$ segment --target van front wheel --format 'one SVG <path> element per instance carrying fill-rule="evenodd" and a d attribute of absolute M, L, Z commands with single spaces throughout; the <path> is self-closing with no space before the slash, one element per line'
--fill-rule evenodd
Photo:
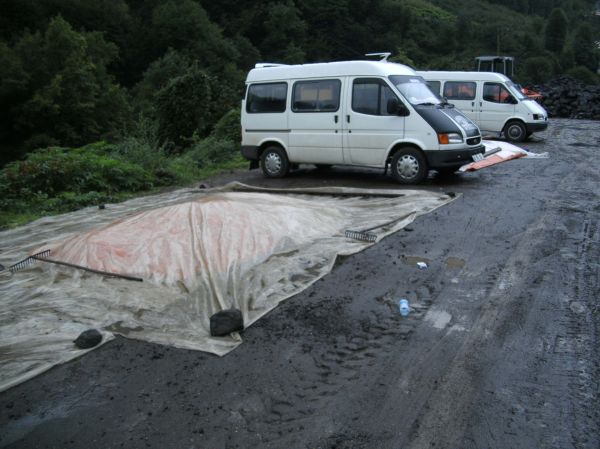
<path fill-rule="evenodd" d="M 414 148 L 402 148 L 394 154 L 391 163 L 391 170 L 394 177 L 399 183 L 406 184 L 415 184 L 421 182 L 427 176 L 428 170 L 427 163 L 422 153 Z"/>
<path fill-rule="evenodd" d="M 520 142 L 524 141 L 527 135 L 525 125 L 519 121 L 515 120 L 508 122 L 504 130 L 505 139 L 511 142 Z"/>
<path fill-rule="evenodd" d="M 261 166 L 264 176 L 271 178 L 279 178 L 283 177 L 288 173 L 289 167 L 289 162 L 286 154 L 284 150 L 275 146 L 271 146 L 264 150 L 261 156 Z"/>

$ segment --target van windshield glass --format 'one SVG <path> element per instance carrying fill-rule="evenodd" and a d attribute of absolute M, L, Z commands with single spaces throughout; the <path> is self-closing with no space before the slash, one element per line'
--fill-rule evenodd
<path fill-rule="evenodd" d="M 404 75 L 391 75 L 389 78 L 399 92 L 413 105 L 436 105 L 441 103 L 440 98 L 433 93 L 422 77 L 418 76 Z"/>
<path fill-rule="evenodd" d="M 525 100 L 529 98 L 522 92 L 520 87 L 518 85 L 511 81 L 507 81 L 506 84 L 508 87 L 510 92 L 519 100 Z"/>

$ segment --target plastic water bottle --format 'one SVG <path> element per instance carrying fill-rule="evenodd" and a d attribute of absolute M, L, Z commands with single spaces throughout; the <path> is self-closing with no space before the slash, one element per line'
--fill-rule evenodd
<path fill-rule="evenodd" d="M 398 303 L 400 314 L 405 317 L 406 315 L 407 317 L 410 312 L 410 308 L 409 301 L 406 299 L 400 299 Z"/>

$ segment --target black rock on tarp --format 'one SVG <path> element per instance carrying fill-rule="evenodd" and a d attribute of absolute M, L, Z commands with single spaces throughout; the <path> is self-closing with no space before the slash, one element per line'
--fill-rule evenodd
<path fill-rule="evenodd" d="M 210 330 L 211 336 L 225 336 L 233 332 L 243 330 L 244 326 L 243 321 L 243 317 L 241 311 L 237 309 L 227 309 L 216 313 L 210 317 Z"/>
<path fill-rule="evenodd" d="M 86 349 L 94 347 L 98 345 L 102 340 L 102 334 L 98 330 L 94 329 L 90 329 L 81 333 L 74 342 L 77 347 L 81 349 Z"/>

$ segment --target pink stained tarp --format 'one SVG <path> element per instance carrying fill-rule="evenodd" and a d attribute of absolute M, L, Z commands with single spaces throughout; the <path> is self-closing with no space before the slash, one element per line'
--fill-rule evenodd
<path fill-rule="evenodd" d="M 230 306 L 241 310 L 246 328 L 286 299 L 300 292 L 330 272 L 337 256 L 353 254 L 373 244 L 345 238 L 345 229 L 360 230 L 402 218 L 393 224 L 374 230 L 378 240 L 400 229 L 418 217 L 452 201 L 447 195 L 415 190 L 373 190 L 342 188 L 320 188 L 280 191 L 231 184 L 222 188 L 205 191 L 183 191 L 137 199 L 101 210 L 90 208 L 61 216 L 45 218 L 18 229 L 0 233 L 0 262 L 7 266 L 27 255 L 50 249 L 52 259 L 113 273 L 132 275 L 144 279 L 141 283 L 103 276 L 45 262 L 37 262 L 28 268 L 0 279 L 0 293 L 5 308 L 0 317 L 0 391 L 86 352 L 75 348 L 72 342 L 80 332 L 90 328 L 100 329 L 107 341 L 115 334 L 152 342 L 224 355 L 242 343 L 238 334 L 216 339 L 209 335 L 209 318 L 213 314 Z"/>

